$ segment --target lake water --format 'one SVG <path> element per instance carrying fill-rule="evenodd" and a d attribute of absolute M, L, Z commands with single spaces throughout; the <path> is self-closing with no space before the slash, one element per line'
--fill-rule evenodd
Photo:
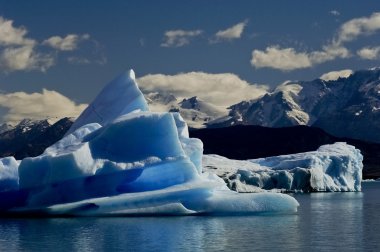
<path fill-rule="evenodd" d="M 40 219 L 0 219 L 0 251 L 113 251 L 117 250 L 130 251 L 303 251 L 380 251 L 380 182 L 368 182 L 363 184 L 363 193 L 329 193 L 297 194 L 293 195 L 301 204 L 298 214 L 270 216 L 200 217 L 153 217 L 131 218 L 62 218 Z"/>

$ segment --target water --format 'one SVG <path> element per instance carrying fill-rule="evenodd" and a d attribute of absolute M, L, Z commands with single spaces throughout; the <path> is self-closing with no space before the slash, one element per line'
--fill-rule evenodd
<path fill-rule="evenodd" d="M 117 250 L 132 251 L 264 251 L 380 251 L 380 182 L 363 183 L 363 193 L 332 193 L 298 194 L 294 195 L 301 204 L 298 214 L 273 216 L 197 217 L 103 218 L 62 218 L 40 219 L 0 219 L 0 251 L 113 251 Z"/>

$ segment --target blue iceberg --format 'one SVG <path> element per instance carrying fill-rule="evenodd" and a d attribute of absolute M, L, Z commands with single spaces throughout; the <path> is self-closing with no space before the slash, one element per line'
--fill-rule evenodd
<path fill-rule="evenodd" d="M 41 156 L 26 158 L 20 162 L 10 158 L 0 159 L 0 214 L 23 215 L 60 215 L 83 216 L 144 215 L 187 215 L 272 213 L 297 211 L 298 202 L 288 195 L 268 192 L 249 194 L 239 194 L 228 189 L 224 181 L 216 175 L 202 172 L 203 143 L 198 139 L 189 138 L 187 125 L 178 113 L 150 113 L 147 104 L 135 81 L 134 72 L 130 70 L 107 85 L 76 121 L 65 137 L 45 150 Z"/>

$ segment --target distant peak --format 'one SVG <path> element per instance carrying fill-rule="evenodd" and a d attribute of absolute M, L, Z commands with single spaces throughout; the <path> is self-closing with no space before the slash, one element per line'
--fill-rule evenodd
<path fill-rule="evenodd" d="M 191 102 L 195 102 L 199 100 L 197 96 L 195 96 L 188 98 L 184 98 L 182 102 L 187 102 L 185 101 Z"/>
<path fill-rule="evenodd" d="M 375 67 L 369 68 L 369 70 L 374 71 L 380 70 L 380 67 L 379 66 Z"/>

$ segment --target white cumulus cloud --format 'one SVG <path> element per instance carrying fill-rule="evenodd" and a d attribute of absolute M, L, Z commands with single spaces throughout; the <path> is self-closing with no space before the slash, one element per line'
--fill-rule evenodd
<path fill-rule="evenodd" d="M 0 45 L 2 46 L 17 45 L 33 45 L 36 43 L 35 40 L 29 39 L 25 37 L 27 33 L 27 32 L 26 28 L 22 27 L 14 27 L 13 24 L 13 20 L 8 20 L 0 16 Z"/>
<path fill-rule="evenodd" d="M 342 24 L 335 35 L 328 44 L 324 45 L 321 50 L 298 52 L 296 48 L 282 48 L 277 45 L 268 46 L 265 50 L 258 50 L 256 49 L 252 51 L 251 65 L 257 68 L 267 67 L 284 71 L 288 71 L 305 68 L 308 68 L 325 62 L 334 60 L 341 57 L 342 59 L 351 57 L 352 55 L 345 45 L 348 42 L 356 39 L 360 36 L 366 35 L 370 35 L 380 30 L 380 12 L 375 12 L 368 17 L 354 18 Z M 376 59 L 379 53 L 376 48 L 365 47 L 357 52 L 360 58 L 371 59 Z"/>
<path fill-rule="evenodd" d="M 26 37 L 28 30 L 24 27 L 15 27 L 13 24 L 13 20 L 8 20 L 0 16 L 0 71 L 7 72 L 26 70 L 37 70 L 44 71 L 53 65 L 54 65 L 54 58 L 49 54 L 36 52 L 37 41 Z"/>
<path fill-rule="evenodd" d="M 324 74 L 319 77 L 321 79 L 327 81 L 333 80 L 337 80 L 339 78 L 346 78 L 350 76 L 353 72 L 352 70 L 348 69 L 343 69 L 345 70 L 336 71 L 332 71 Z"/>
<path fill-rule="evenodd" d="M 77 35 L 79 34 L 69 34 L 65 37 L 55 36 L 53 36 L 47 39 L 42 42 L 43 45 L 47 45 L 55 49 L 65 51 L 72 51 L 78 48 L 78 44 L 82 41 L 87 40 L 90 38 L 90 34 Z"/>
<path fill-rule="evenodd" d="M 344 42 L 351 41 L 362 35 L 370 35 L 379 30 L 380 30 L 380 12 L 376 12 L 371 15 L 372 16 L 366 17 L 356 18 L 348 21 L 343 24 L 342 25 L 339 30 L 337 40 L 336 38 L 336 43 L 340 43 L 339 44 Z"/>
<path fill-rule="evenodd" d="M 371 60 L 379 59 L 380 57 L 380 46 L 378 47 L 365 47 L 357 51 L 357 54 L 360 58 L 364 59 Z"/>
<path fill-rule="evenodd" d="M 240 79 L 237 75 L 230 73 L 225 73 L 215 74 L 200 72 L 190 72 L 173 75 L 151 74 L 142 77 L 138 79 L 139 87 L 145 92 L 156 92 L 171 93 L 180 98 L 197 96 L 206 101 L 219 106 L 228 106 L 234 104 L 243 100 L 247 100 L 257 98 L 265 94 L 269 88 L 264 85 L 251 84 L 244 80 Z"/>
<path fill-rule="evenodd" d="M 0 115 L 0 122 L 11 122 L 15 123 L 23 119 L 28 118 L 37 120 L 40 119 L 44 119 L 48 117 L 54 118 L 71 117 L 76 117 L 88 106 L 85 104 L 77 104 L 65 96 L 55 91 L 43 89 L 41 93 L 32 93 L 18 92 L 2 94 L 0 92 L 0 107 L 4 108 L 6 112 Z"/>
<path fill-rule="evenodd" d="M 202 34 L 204 32 L 201 30 L 187 30 L 189 31 L 183 30 L 169 30 L 164 33 L 164 42 L 160 45 L 163 47 L 181 47 L 186 45 L 189 44 L 191 39 L 198 36 Z"/>
<path fill-rule="evenodd" d="M 270 46 L 265 49 L 265 51 L 257 50 L 253 50 L 252 55 L 251 61 L 251 65 L 257 68 L 261 68 L 266 67 L 280 70 L 285 71 L 289 71 L 299 69 L 308 68 L 313 66 L 324 62 L 333 60 L 337 58 L 346 58 L 350 56 L 349 51 L 344 47 L 336 45 L 332 45 L 324 46 L 321 51 L 302 52 L 298 52 L 293 48 L 281 48 L 277 45 L 273 46 Z"/>
<path fill-rule="evenodd" d="M 215 36 L 217 40 L 217 41 L 224 40 L 229 40 L 238 39 L 241 37 L 244 30 L 248 22 L 249 21 L 244 21 L 235 25 L 224 30 L 221 30 L 216 33 Z"/>
<path fill-rule="evenodd" d="M 54 59 L 51 55 L 39 53 L 35 51 L 33 46 L 27 45 L 19 47 L 11 47 L 3 49 L 0 53 L 0 67 L 1 69 L 9 72 L 13 71 L 26 70 L 39 70 L 44 72 L 50 67 L 54 65 Z"/>
<path fill-rule="evenodd" d="M 263 51 L 257 50 L 253 50 L 252 55 L 251 64 L 257 68 L 269 67 L 272 68 L 287 71 L 298 69 L 307 68 L 311 66 L 312 64 L 307 53 L 301 52 L 296 52 L 294 48 L 281 48 L 278 46 L 269 46 Z"/>

